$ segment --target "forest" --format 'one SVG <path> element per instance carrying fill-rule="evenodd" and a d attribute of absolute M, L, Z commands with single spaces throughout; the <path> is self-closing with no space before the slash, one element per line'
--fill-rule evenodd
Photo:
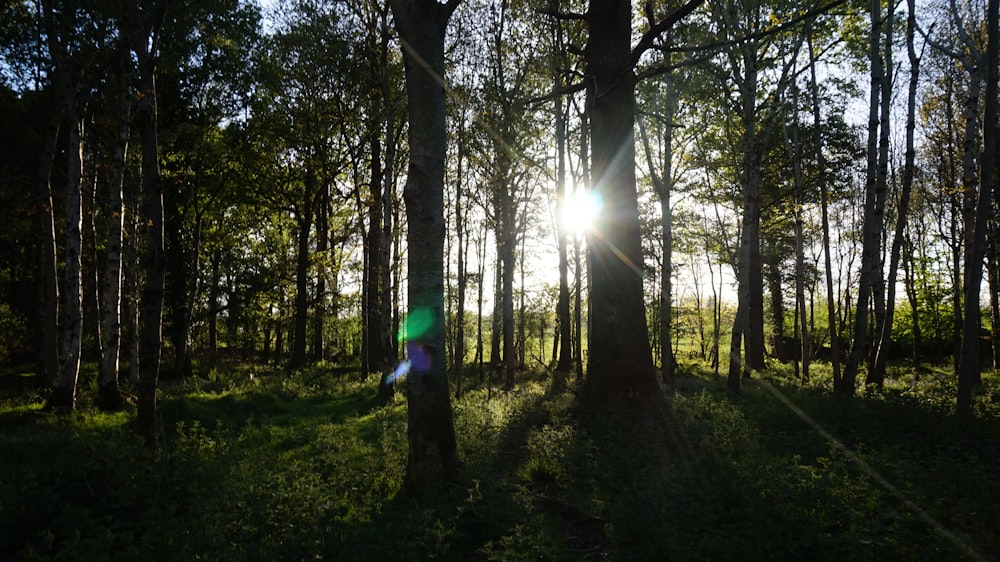
<path fill-rule="evenodd" d="M 997 105 L 1000 0 L 150 0 L 10 0 L 0 6 L 0 414 L 0 560 L 423 560 L 429 558 L 503 560 L 1000 560 L 1000 184 Z"/>

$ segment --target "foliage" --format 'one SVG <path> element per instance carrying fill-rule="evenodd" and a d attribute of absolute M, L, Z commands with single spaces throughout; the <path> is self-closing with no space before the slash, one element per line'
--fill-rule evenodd
<path fill-rule="evenodd" d="M 233 365 L 216 368 L 214 380 L 192 379 L 163 388 L 161 449 L 150 453 L 131 431 L 131 414 L 84 410 L 68 418 L 43 413 L 39 397 L 15 393 L 0 404 L 0 527 L 0 558 L 16 560 L 159 559 L 265 560 L 338 559 L 659 559 L 898 559 L 955 560 L 1000 548 L 994 529 L 1000 503 L 996 435 L 1000 410 L 1000 379 L 988 376 L 978 402 L 978 419 L 959 427 L 950 413 L 954 378 L 946 373 L 925 374 L 917 381 L 904 369 L 892 370 L 884 392 L 847 401 L 829 397 L 821 364 L 814 371 L 814 382 L 803 386 L 778 367 L 733 398 L 690 365 L 662 411 L 584 410 L 563 384 L 535 377 L 506 394 L 474 389 L 455 402 L 457 436 L 466 466 L 460 480 L 432 497 L 412 498 L 398 495 L 405 465 L 405 412 L 403 400 L 373 408 L 374 385 L 345 370 L 323 367 L 290 373 Z"/>

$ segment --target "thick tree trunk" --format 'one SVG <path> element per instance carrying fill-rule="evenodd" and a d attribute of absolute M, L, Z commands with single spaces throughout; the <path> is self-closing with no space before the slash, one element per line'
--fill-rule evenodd
<path fill-rule="evenodd" d="M 515 383 L 515 373 L 517 361 L 517 355 L 515 351 L 515 329 L 513 288 L 516 254 L 516 237 L 504 231 L 504 237 L 498 249 L 501 267 L 503 360 L 505 379 L 505 388 L 509 390 L 513 388 Z M 506 217 L 512 221 L 514 217 Z"/>
<path fill-rule="evenodd" d="M 457 449 L 445 359 L 443 280 L 444 240 L 443 193 L 446 141 L 444 74 L 444 38 L 448 21 L 458 2 L 453 0 L 444 5 L 434 0 L 391 0 L 391 6 L 403 49 L 409 114 L 410 160 L 404 194 L 407 215 L 408 279 L 408 313 L 405 332 L 408 359 L 412 365 L 407 385 L 408 421 L 408 456 L 404 489 L 414 494 L 426 490 L 442 477 L 452 480 L 461 465 Z"/>
<path fill-rule="evenodd" d="M 964 328 L 958 374 L 958 390 L 956 411 L 960 418 L 967 419 L 972 416 L 972 390 L 979 377 L 981 366 L 979 361 L 980 293 L 983 272 L 983 264 L 988 226 L 993 208 L 992 199 L 997 168 L 998 147 L 997 143 L 998 107 L 998 53 L 1000 49 L 1000 30 L 998 20 L 1000 13 L 1000 0 L 988 0 L 987 13 L 987 64 L 984 112 L 983 156 L 980 160 L 979 186 L 971 250 L 966 256 L 966 274 Z"/>
<path fill-rule="evenodd" d="M 601 197 L 603 208 L 588 239 L 591 282 L 591 312 L 590 351 L 585 392 L 594 399 L 615 399 L 648 400 L 659 394 L 650 348 L 643 295 L 643 260 L 639 227 L 635 167 L 635 145 L 634 134 L 636 78 L 631 64 L 631 3 L 617 0 L 592 0 L 588 12 L 589 40 L 585 50 L 587 98 L 591 121 L 592 172 L 594 177 L 594 192 Z"/>
<path fill-rule="evenodd" d="M 299 367 L 305 363 L 307 352 L 307 337 L 309 302 L 308 292 L 310 261 L 310 249 L 309 245 L 313 221 L 313 215 L 312 194 L 316 193 L 317 180 L 314 169 L 308 168 L 305 173 L 305 196 L 302 202 L 302 207 L 296 215 L 297 231 L 296 260 L 296 285 L 293 340 L 290 366 Z"/>
<path fill-rule="evenodd" d="M 991 320 L 990 346 L 992 351 L 992 363 L 994 370 L 1000 370 L 1000 226 L 994 219 L 991 223 L 990 240 L 987 246 L 987 267 Z M 1000 196 L 994 193 L 994 201 Z"/>

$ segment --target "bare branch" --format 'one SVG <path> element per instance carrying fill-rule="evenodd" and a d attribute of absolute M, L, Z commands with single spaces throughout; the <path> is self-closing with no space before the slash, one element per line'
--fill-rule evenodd
<path fill-rule="evenodd" d="M 559 21 L 577 21 L 584 20 L 587 18 L 586 14 L 573 13 L 562 12 L 553 6 L 545 8 L 538 8 L 534 11 L 540 15 L 545 15 L 553 18 Z"/>

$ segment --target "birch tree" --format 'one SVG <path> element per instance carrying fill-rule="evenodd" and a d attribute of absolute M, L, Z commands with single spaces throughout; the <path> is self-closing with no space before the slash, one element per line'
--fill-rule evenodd
<path fill-rule="evenodd" d="M 408 275 L 407 295 L 408 313 L 404 330 L 408 358 L 411 366 L 407 384 L 408 455 L 404 488 L 413 493 L 421 493 L 442 478 L 453 479 L 461 465 L 456 441 L 445 360 L 443 255 L 445 235 L 443 189 L 447 139 L 445 118 L 444 41 L 449 19 L 461 0 L 450 0 L 443 4 L 434 0 L 389 0 L 404 55 L 404 72 L 407 95 L 410 156 L 407 179 L 403 193 L 407 223 Z"/>

